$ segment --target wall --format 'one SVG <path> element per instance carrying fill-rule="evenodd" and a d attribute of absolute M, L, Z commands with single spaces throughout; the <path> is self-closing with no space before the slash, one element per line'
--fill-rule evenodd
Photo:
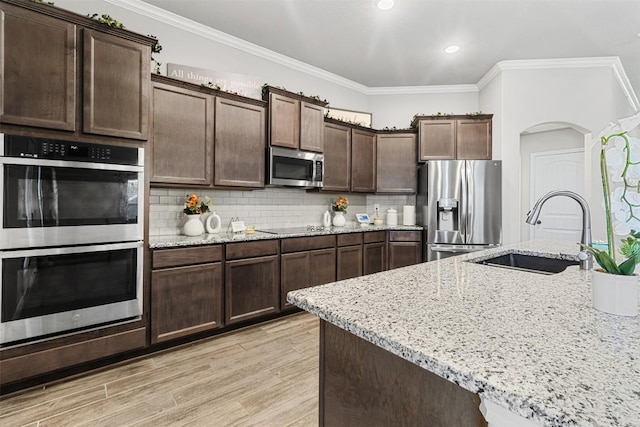
<path fill-rule="evenodd" d="M 479 111 L 477 89 L 465 89 L 465 85 L 459 88 L 448 86 L 449 93 L 436 92 L 436 87 L 432 92 L 399 94 L 369 95 L 369 105 L 373 120 L 373 127 L 380 129 L 386 127 L 409 128 L 414 114 L 432 115 L 439 112 L 443 113 L 464 114 Z M 420 87 L 414 90 L 419 91 Z"/>
<path fill-rule="evenodd" d="M 500 97 L 502 107 L 499 115 L 495 116 L 493 126 L 494 131 L 493 148 L 495 157 L 503 160 L 503 195 L 521 203 L 520 184 L 520 133 L 535 125 L 552 122 L 564 122 L 596 135 L 610 122 L 632 113 L 632 108 L 625 100 L 624 95 L 615 81 L 613 69 L 609 66 L 583 68 L 567 66 L 566 68 L 529 69 L 506 69 L 501 72 L 500 89 L 493 86 L 488 89 L 494 94 Z M 604 239 L 604 213 L 601 202 L 597 165 L 594 172 L 594 158 L 598 156 L 599 146 L 595 145 L 585 152 L 585 165 L 593 165 L 586 170 L 592 172 L 587 178 L 586 197 L 591 207 L 594 239 Z M 510 209 L 509 205 L 503 204 L 503 221 L 504 243 L 519 241 L 521 221 L 519 209 Z M 487 98 L 486 102 L 497 102 Z M 625 114 L 620 114 L 622 110 L 626 110 Z"/>
<path fill-rule="evenodd" d="M 150 194 L 150 209 L 149 232 L 150 236 L 167 235 L 175 235 L 180 234 L 186 216 L 182 213 L 187 193 L 195 193 L 202 197 L 209 196 L 213 202 L 213 209 L 221 218 L 224 232 L 233 217 L 238 217 L 248 225 L 253 225 L 259 229 L 264 229 L 321 225 L 323 213 L 330 208 L 330 203 L 336 199 L 339 194 L 331 194 L 308 192 L 300 189 L 282 188 L 267 188 L 263 190 L 241 191 L 207 190 L 203 191 L 191 189 L 163 189 L 153 188 Z M 398 210 L 398 222 L 402 224 L 402 205 L 415 205 L 415 196 L 388 196 L 356 194 L 345 194 L 349 200 L 347 215 L 347 223 L 355 223 L 355 213 L 369 213 L 372 218 L 375 212 L 375 203 L 379 204 L 379 212 L 383 219 L 386 208 L 393 207 Z"/>

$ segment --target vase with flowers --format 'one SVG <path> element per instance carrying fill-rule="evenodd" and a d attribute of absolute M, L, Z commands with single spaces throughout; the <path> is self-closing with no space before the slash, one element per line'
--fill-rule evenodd
<path fill-rule="evenodd" d="M 592 296 L 594 308 L 611 314 L 634 316 L 638 315 L 638 277 L 635 273 L 636 266 L 640 263 L 640 230 L 640 202 L 640 113 L 611 124 L 598 135 L 601 146 L 600 161 L 601 180 L 605 211 L 605 218 L 608 244 L 606 250 L 601 250 L 592 246 L 582 245 L 582 249 L 591 253 L 601 268 L 592 272 Z M 619 253 L 623 259 L 618 263 L 615 247 L 615 235 L 622 236 Z"/>
<path fill-rule="evenodd" d="M 332 202 L 332 209 L 334 213 L 333 221 L 332 222 L 334 227 L 340 227 L 345 226 L 346 222 L 345 216 L 348 206 L 348 199 L 345 197 L 339 196 L 336 201 Z"/>
<path fill-rule="evenodd" d="M 197 194 L 187 194 L 185 204 L 183 211 L 187 216 L 187 220 L 183 227 L 184 234 L 188 236 L 197 236 L 202 234 L 206 231 L 204 225 L 201 219 L 202 214 L 210 211 L 212 202 L 209 197 L 200 198 Z"/>

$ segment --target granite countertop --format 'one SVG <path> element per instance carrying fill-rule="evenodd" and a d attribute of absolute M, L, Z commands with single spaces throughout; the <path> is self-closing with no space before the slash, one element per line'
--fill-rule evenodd
<path fill-rule="evenodd" d="M 392 226 L 386 225 L 376 226 L 372 225 L 365 227 L 357 226 L 333 227 L 329 227 L 325 229 L 319 229 L 309 230 L 304 227 L 278 230 L 277 232 L 268 232 L 257 231 L 251 234 L 243 233 L 231 233 L 205 234 L 193 237 L 181 235 L 151 236 L 149 239 L 149 247 L 152 249 L 185 247 L 190 246 L 220 244 L 225 243 L 247 241 L 288 238 L 293 237 L 306 237 L 323 235 L 392 230 L 407 231 L 422 231 L 424 227 L 418 226 Z"/>
<path fill-rule="evenodd" d="M 288 293 L 288 301 L 321 318 L 463 387 L 512 412 L 545 426 L 640 426 L 640 317 L 619 317 L 597 311 L 591 307 L 590 273 L 573 266 L 561 273 L 549 276 L 470 263 L 465 261 L 511 251 L 556 254 L 577 254 L 577 244 L 537 241 L 516 244 L 292 292 Z"/>

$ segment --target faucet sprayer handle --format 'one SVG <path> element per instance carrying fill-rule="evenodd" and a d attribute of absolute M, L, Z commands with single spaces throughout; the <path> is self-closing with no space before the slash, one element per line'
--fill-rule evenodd
<path fill-rule="evenodd" d="M 591 254 L 586 251 L 580 251 L 577 255 L 578 260 L 583 261 L 584 261 L 588 260 L 591 256 Z"/>

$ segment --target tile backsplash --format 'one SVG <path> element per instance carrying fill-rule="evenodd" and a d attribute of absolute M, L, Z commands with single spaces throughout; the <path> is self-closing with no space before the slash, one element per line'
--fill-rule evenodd
<path fill-rule="evenodd" d="M 213 209 L 222 219 L 222 231 L 226 230 L 233 217 L 238 217 L 247 224 L 263 229 L 317 225 L 321 224 L 323 214 L 340 194 L 332 194 L 308 192 L 301 189 L 268 187 L 263 190 L 245 191 L 176 189 L 152 188 L 150 192 L 149 236 L 178 235 L 186 218 L 182 211 L 187 194 L 195 193 L 202 197 L 207 196 L 213 200 Z M 355 222 L 355 213 L 367 213 L 372 217 L 375 212 L 375 204 L 379 204 L 379 213 L 383 220 L 386 209 L 393 208 L 398 209 L 398 222 L 402 224 L 402 205 L 415 205 L 415 195 L 404 196 L 344 194 L 349 200 L 347 222 Z"/>

